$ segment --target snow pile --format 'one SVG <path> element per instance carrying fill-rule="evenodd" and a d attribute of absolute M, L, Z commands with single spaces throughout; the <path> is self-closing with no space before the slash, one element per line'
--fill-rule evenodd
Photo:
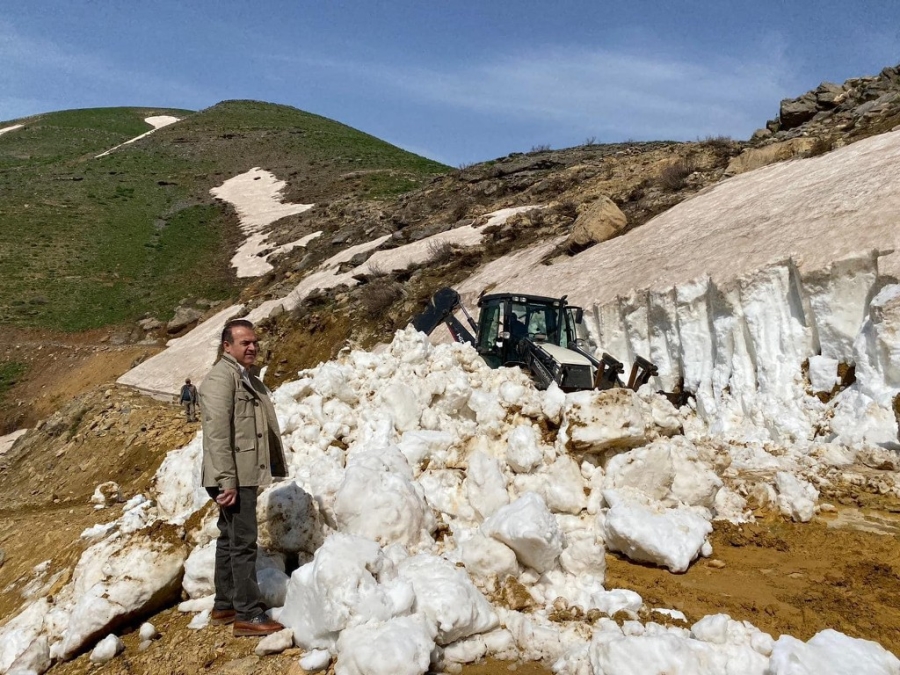
<path fill-rule="evenodd" d="M 230 261 L 238 277 L 258 277 L 274 268 L 267 259 L 276 253 L 288 251 L 296 247 L 305 247 L 308 242 L 319 236 L 321 232 L 312 233 L 298 240 L 274 248 L 267 246 L 268 233 L 267 228 L 276 221 L 288 216 L 302 213 L 312 208 L 315 204 L 295 204 L 281 202 L 281 196 L 286 184 L 269 171 L 256 167 L 244 173 L 233 177 L 209 191 L 213 196 L 233 205 L 237 211 L 241 229 L 246 238 Z"/>
<path fill-rule="evenodd" d="M 847 392 L 873 400 L 892 391 L 897 348 L 896 293 L 886 284 L 872 298 L 861 333 L 846 341 L 869 359 L 858 368 L 858 381 L 825 404 L 804 389 L 792 408 L 741 421 L 748 434 L 736 442 L 708 433 L 717 420 L 704 415 L 700 392 L 695 407 L 676 408 L 652 389 L 570 393 L 536 390 L 521 369 L 489 369 L 472 347 L 456 344 L 432 346 L 425 336 L 406 329 L 378 354 L 356 350 L 305 372 L 273 393 L 291 477 L 264 490 L 258 506 L 261 550 L 257 573 L 264 596 L 299 647 L 312 653 L 309 665 L 323 667 L 333 658 L 338 673 L 418 673 L 488 657 L 542 661 L 560 674 L 660 671 L 711 673 L 801 672 L 823 663 L 838 663 L 829 650 L 843 649 L 876 672 L 897 672 L 900 663 L 877 645 L 826 631 L 807 643 L 772 638 L 748 624 L 722 616 L 702 618 L 689 629 L 675 625 L 668 607 L 648 607 L 636 591 L 606 587 L 604 555 L 611 550 L 633 560 L 683 572 L 698 557 L 712 554 L 708 539 L 714 519 L 749 520 L 748 500 L 805 521 L 817 511 L 818 486 L 830 481 L 853 481 L 854 460 L 882 464 L 884 450 L 872 445 L 848 446 L 842 433 L 807 439 L 795 425 L 794 412 L 837 410 Z M 213 509 L 191 518 L 208 503 L 199 484 L 200 438 L 169 454 L 155 478 L 155 502 L 131 499 L 109 529 L 96 531 L 71 580 L 49 603 L 37 582 L 23 611 L 0 630 L 0 673 L 28 662 L 38 671 L 91 646 L 171 592 L 178 579 L 191 599 L 181 609 L 198 613 L 190 625 L 200 631 L 209 623 L 216 534 Z M 595 622 L 555 622 L 555 612 L 575 611 L 600 615 Z M 753 371 L 776 390 L 784 381 L 774 364 Z M 900 494 L 892 473 L 884 472 L 885 490 Z M 793 428 L 795 432 L 773 442 L 772 429 Z M 145 536 L 150 525 L 173 536 Z M 734 370 L 733 381 L 748 375 Z"/>

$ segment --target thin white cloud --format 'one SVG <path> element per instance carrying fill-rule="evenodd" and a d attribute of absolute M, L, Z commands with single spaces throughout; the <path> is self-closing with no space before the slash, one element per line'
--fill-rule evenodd
<path fill-rule="evenodd" d="M 777 101 L 791 91 L 790 73 L 779 50 L 770 44 L 760 45 L 761 56 L 754 58 L 725 58 L 707 59 L 636 53 L 628 50 L 573 48 L 547 48 L 522 55 L 506 56 L 491 62 L 448 69 L 365 64 L 318 58 L 304 59 L 304 63 L 324 69 L 334 69 L 397 89 L 414 100 L 525 122 L 565 127 L 572 133 L 594 135 L 601 138 L 691 138 L 709 133 L 748 133 L 777 112 Z"/>
<path fill-rule="evenodd" d="M 21 33 L 10 22 L 0 21 L 0 119 L 12 114 L 17 116 L 52 109 L 52 92 L 47 92 L 47 100 L 35 93 L 42 90 L 37 82 L 48 81 L 58 82 L 62 74 L 70 87 L 79 87 L 95 105 L 126 105 L 123 99 L 139 100 L 141 105 L 165 105 L 171 101 L 209 100 L 207 96 L 196 88 L 170 78 L 153 75 L 148 71 L 123 68 L 100 56 L 74 47 Z M 29 113 L 23 112 L 22 105 L 29 102 L 39 105 L 31 107 Z M 108 100 L 108 96 L 115 96 L 116 100 Z"/>

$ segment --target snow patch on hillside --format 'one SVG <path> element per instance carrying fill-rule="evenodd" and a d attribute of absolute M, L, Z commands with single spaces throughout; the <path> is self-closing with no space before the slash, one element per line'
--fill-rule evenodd
<path fill-rule="evenodd" d="M 8 126 L 9 127 L 0 128 L 0 135 L 2 135 L 24 127 L 21 123 L 16 125 Z"/>
<path fill-rule="evenodd" d="M 389 239 L 391 235 L 385 235 L 368 242 L 346 248 L 325 261 L 285 296 L 263 302 L 242 316 L 254 323 L 264 320 L 277 311 L 289 311 L 295 308 L 314 290 L 333 288 L 342 285 L 352 287 L 360 283 L 354 277 L 363 274 L 385 273 L 425 263 L 429 260 L 436 248 L 449 245 L 465 247 L 479 245 L 483 236 L 480 228 L 466 226 L 436 234 L 418 241 L 391 249 L 375 252 L 364 263 L 341 273 L 339 267 L 353 259 L 356 255 L 376 249 Z M 165 351 L 148 359 L 120 377 L 118 383 L 132 386 L 155 395 L 175 396 L 187 376 L 198 386 L 215 362 L 221 331 L 228 320 L 242 315 L 245 305 L 236 305 L 223 310 L 199 325 L 185 336 L 170 341 Z M 507 210 L 486 215 L 491 218 L 501 217 L 500 224 L 516 210 Z"/>
<path fill-rule="evenodd" d="M 131 144 L 148 136 L 159 129 L 177 122 L 181 119 L 173 116 L 160 115 L 162 116 L 151 116 L 143 120 L 154 128 L 146 132 L 124 142 L 100 154 L 95 156 L 95 158 L 100 158 L 108 155 L 118 149 L 126 145 Z"/>
<path fill-rule="evenodd" d="M 288 216 L 302 213 L 312 208 L 315 204 L 302 204 L 286 203 L 282 201 L 282 194 L 286 185 L 285 181 L 279 180 L 270 172 L 257 167 L 227 180 L 209 191 L 214 197 L 230 203 L 235 207 L 240 221 L 240 227 L 246 238 L 233 257 L 231 263 L 236 269 L 237 276 L 243 278 L 260 276 L 274 268 L 267 260 L 274 254 L 305 246 L 309 241 L 320 236 L 321 232 L 312 233 L 292 242 L 273 248 L 267 244 L 269 233 L 266 229 L 274 222 Z"/>

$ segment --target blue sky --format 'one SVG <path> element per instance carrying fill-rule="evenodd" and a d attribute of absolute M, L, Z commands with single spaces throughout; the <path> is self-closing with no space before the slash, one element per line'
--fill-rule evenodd
<path fill-rule="evenodd" d="M 569 2 L 340 1 L 123 0 L 0 0 L 0 120 L 70 108 L 130 105 L 201 109 L 224 99 L 247 98 L 287 104 L 336 119 L 405 148 L 452 165 L 485 160 L 542 145 L 569 147 L 593 137 L 598 142 L 664 139 L 687 140 L 722 134 L 744 139 L 777 113 L 779 99 L 798 95 L 824 81 L 839 82 L 900 63 L 900 2 L 896 0 L 819 1 L 801 0 Z"/>

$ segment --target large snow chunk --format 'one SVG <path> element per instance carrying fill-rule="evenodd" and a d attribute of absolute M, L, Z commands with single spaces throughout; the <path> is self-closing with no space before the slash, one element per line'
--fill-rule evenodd
<path fill-rule="evenodd" d="M 604 485 L 609 488 L 631 487 L 639 490 L 648 496 L 669 506 L 685 505 L 712 508 L 718 491 L 722 486 L 722 480 L 700 457 L 696 447 L 683 436 L 670 439 L 660 439 L 648 446 L 623 453 L 611 458 L 606 468 L 606 479 Z"/>
<path fill-rule="evenodd" d="M 808 365 L 808 375 L 813 393 L 826 392 L 831 392 L 835 385 L 841 381 L 838 375 L 839 360 L 819 355 L 816 355 L 809 358 Z"/>
<path fill-rule="evenodd" d="M 522 563 L 542 573 L 554 567 L 563 548 L 563 536 L 555 519 L 540 496 L 535 493 L 530 492 L 524 494 L 516 501 L 500 509 L 482 525 L 484 533 L 501 541 L 512 549 Z"/>
<path fill-rule="evenodd" d="M 416 393 L 413 389 L 399 382 L 391 382 L 380 393 L 382 407 L 391 413 L 396 429 L 401 432 L 409 431 L 417 428 L 421 413 Z"/>
<path fill-rule="evenodd" d="M 268 550 L 289 553 L 306 553 L 312 555 L 322 542 L 323 531 L 316 500 L 294 481 L 277 483 L 265 490 L 260 496 L 257 503 L 257 517 L 259 525 L 259 545 Z"/>
<path fill-rule="evenodd" d="M 173 524 L 182 524 L 194 513 L 204 506 L 209 500 L 209 496 L 203 487 L 200 479 L 202 444 L 202 431 L 184 447 L 167 453 L 154 478 L 154 488 L 159 517 Z"/>
<path fill-rule="evenodd" d="M 342 632 L 337 643 L 337 660 L 335 668 L 336 675 L 422 675 L 428 670 L 431 653 L 435 645 L 430 626 L 423 617 L 417 615 L 396 618 L 383 623 L 368 624 L 350 628 Z"/>
<path fill-rule="evenodd" d="M 214 582 L 214 576 L 216 545 L 215 539 L 202 546 L 195 547 L 188 556 L 184 565 L 184 575 L 182 579 L 182 586 L 189 598 L 201 598 L 215 593 Z"/>
<path fill-rule="evenodd" d="M 54 645 L 53 656 L 68 659 L 83 648 L 87 642 L 109 632 L 141 612 L 151 611 L 177 594 L 186 552 L 181 544 L 170 543 L 164 538 L 148 539 L 145 531 L 126 536 L 110 538 L 102 541 L 85 551 L 75 569 L 72 581 L 61 593 L 57 603 L 60 609 L 70 598 L 74 605 L 68 614 L 67 625 L 60 644 Z"/>
<path fill-rule="evenodd" d="M 788 472 L 781 471 L 776 474 L 776 486 L 778 493 L 777 501 L 780 512 L 798 522 L 810 522 L 815 512 L 815 504 L 819 494 L 817 489 L 806 481 L 799 478 Z"/>
<path fill-rule="evenodd" d="M 776 642 L 771 656 L 768 674 L 773 675 L 844 675 L 848 673 L 866 673 L 866 675 L 898 675 L 900 671 L 900 660 L 875 642 L 850 637 L 831 629 L 827 629 L 818 633 L 805 643 L 784 634 Z"/>
<path fill-rule="evenodd" d="M 683 509 L 668 509 L 643 498 L 641 494 L 631 491 L 604 490 L 604 498 L 611 508 L 598 517 L 599 528 L 608 549 L 622 553 L 632 560 L 650 563 L 665 567 L 676 573 L 684 572 L 699 554 L 712 530 L 711 524 L 695 512 Z"/>
<path fill-rule="evenodd" d="M 625 449 L 644 445 L 661 433 L 672 434 L 679 428 L 677 418 L 661 418 L 666 427 L 658 427 L 652 409 L 632 390 L 624 388 L 615 388 L 602 391 L 585 391 L 567 394 L 564 415 L 569 442 L 575 451 L 595 453 L 611 449 Z"/>
<path fill-rule="evenodd" d="M 384 555 L 379 545 L 373 541 L 358 536 L 336 533 L 329 536 L 316 552 L 313 561 L 294 571 L 289 584 L 284 606 L 279 616 L 281 623 L 293 630 L 295 642 L 305 649 L 334 649 L 338 635 L 344 629 L 370 621 L 386 621 L 396 615 L 406 613 L 414 603 L 414 591 L 408 582 L 397 580 L 393 565 Z"/>
<path fill-rule="evenodd" d="M 334 516 L 341 530 L 348 533 L 360 535 L 387 545 L 394 543 L 413 544 L 430 539 L 429 534 L 435 527 L 433 514 L 427 505 L 420 486 L 396 470 L 398 463 L 402 463 L 405 473 L 410 471 L 405 458 L 395 446 L 352 454 L 333 505 Z"/>
<path fill-rule="evenodd" d="M 603 673 L 607 675 L 634 675 L 646 673 L 664 673 L 676 675 L 721 675 L 727 673 L 739 673 L 743 675 L 765 675 L 768 660 L 748 646 L 716 645 L 686 638 L 673 633 L 647 633 L 640 635 L 626 635 L 620 631 L 596 631 L 589 650 L 590 662 L 594 673 Z"/>
<path fill-rule="evenodd" d="M 98 643 L 92 651 L 90 655 L 89 660 L 94 663 L 101 664 L 108 662 L 124 650 L 125 646 L 123 641 L 117 635 L 111 634 Z"/>
<path fill-rule="evenodd" d="M 513 481 L 518 493 L 536 492 L 543 498 L 552 512 L 578 515 L 587 505 L 587 498 L 585 494 L 585 482 L 578 464 L 569 456 L 561 455 L 552 463 L 531 474 L 518 474 Z"/>
<path fill-rule="evenodd" d="M 462 542 L 460 546 L 460 558 L 469 573 L 478 578 L 487 579 L 494 577 L 501 580 L 511 575 L 517 578 L 519 571 L 518 563 L 515 552 L 507 546 L 496 539 L 486 536 L 480 531 L 476 531 L 471 537 Z"/>
<path fill-rule="evenodd" d="M 411 583 L 416 595 L 416 611 L 424 614 L 436 627 L 436 643 L 445 645 L 474 634 L 490 630 L 498 626 L 497 618 L 487 600 L 474 586 L 466 572 L 444 558 L 426 554 L 422 554 L 404 560 L 398 567 L 398 577 Z"/>
<path fill-rule="evenodd" d="M 0 630 L 0 672 L 4 673 L 27 652 L 37 645 L 49 606 L 48 602 L 44 597 L 27 606 L 22 612 L 8 621 Z"/>
<path fill-rule="evenodd" d="M 527 473 L 537 466 L 543 460 L 543 452 L 539 446 L 537 434 L 531 425 L 515 427 L 508 435 L 506 460 L 512 470 L 521 473 Z"/>
<path fill-rule="evenodd" d="M 488 518 L 500 508 L 509 504 L 509 496 L 507 490 L 506 478 L 503 474 L 498 460 L 479 451 L 475 451 L 469 456 L 467 473 L 465 483 L 468 500 L 471 505 L 483 519 Z"/>

